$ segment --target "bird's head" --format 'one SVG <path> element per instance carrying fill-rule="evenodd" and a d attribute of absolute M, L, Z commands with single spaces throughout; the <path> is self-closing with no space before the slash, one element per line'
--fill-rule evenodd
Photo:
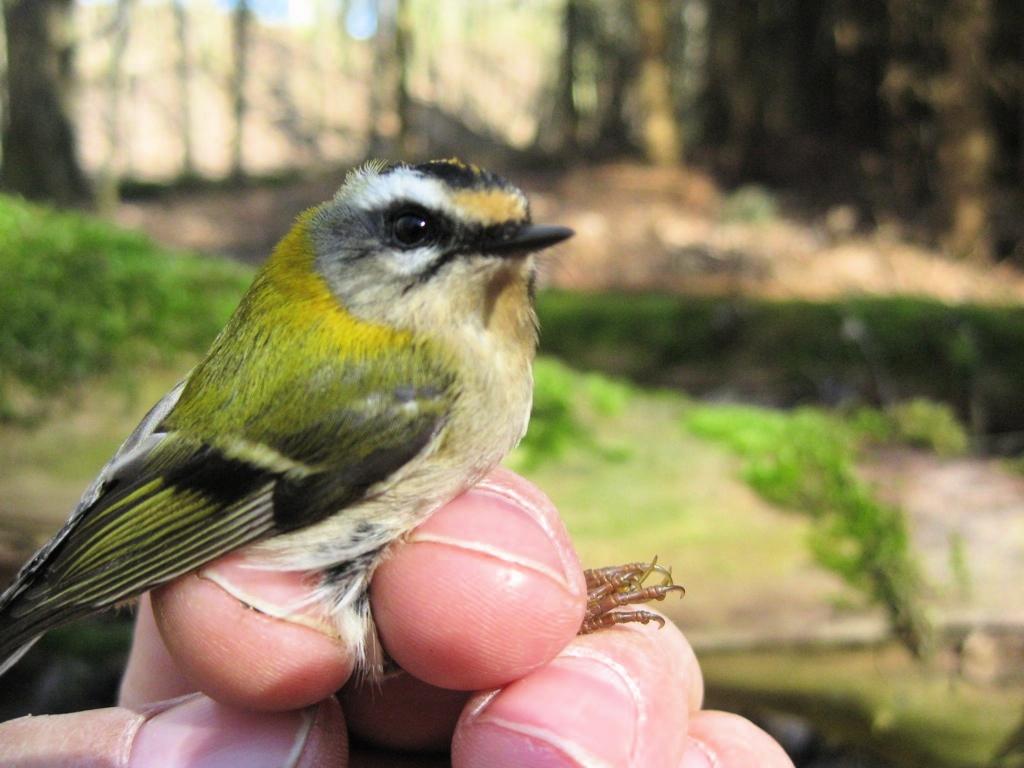
<path fill-rule="evenodd" d="M 493 173 L 455 160 L 438 160 L 416 165 L 371 163 L 351 173 L 333 199 L 316 210 L 307 222 L 307 234 L 315 255 L 315 267 L 343 308 L 363 321 L 416 331 L 453 324 L 480 323 L 483 327 L 512 322 L 511 316 L 530 312 L 535 268 L 532 254 L 568 238 L 573 232 L 565 227 L 533 225 L 526 196 L 517 188 Z"/>

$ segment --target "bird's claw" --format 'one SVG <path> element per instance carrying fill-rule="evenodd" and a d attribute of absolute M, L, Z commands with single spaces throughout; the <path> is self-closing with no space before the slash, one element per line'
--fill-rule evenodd
<path fill-rule="evenodd" d="M 673 582 L 671 570 L 658 564 L 656 556 L 650 563 L 637 562 L 586 570 L 585 577 L 588 590 L 588 600 L 586 613 L 579 634 L 586 634 L 622 623 L 643 623 L 657 622 L 662 627 L 665 622 L 661 616 L 642 609 L 618 610 L 624 606 L 641 604 L 656 600 L 662 600 L 671 592 L 679 592 L 681 596 L 685 594 L 685 588 Z M 647 579 L 655 572 L 662 577 L 662 582 L 656 585 L 644 586 Z"/>

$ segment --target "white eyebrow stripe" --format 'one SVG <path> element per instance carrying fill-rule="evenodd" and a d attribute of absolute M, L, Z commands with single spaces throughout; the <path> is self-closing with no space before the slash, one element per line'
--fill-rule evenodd
<path fill-rule="evenodd" d="M 400 201 L 413 201 L 428 208 L 440 211 L 454 217 L 459 217 L 459 212 L 451 205 L 445 186 L 438 180 L 426 177 L 409 168 L 397 168 L 377 177 L 369 183 L 364 184 L 353 194 L 351 201 L 354 206 L 367 210 L 383 208 Z"/>
<path fill-rule="evenodd" d="M 354 207 L 364 210 L 372 210 L 386 208 L 397 202 L 410 201 L 446 215 L 456 221 L 469 221 L 484 224 L 494 223 L 471 210 L 456 206 L 452 201 L 453 190 L 440 181 L 409 167 L 399 167 L 378 175 L 360 174 L 353 182 L 349 200 Z M 524 211 L 529 210 L 525 195 L 519 190 L 509 187 L 501 190 L 516 198 Z"/>

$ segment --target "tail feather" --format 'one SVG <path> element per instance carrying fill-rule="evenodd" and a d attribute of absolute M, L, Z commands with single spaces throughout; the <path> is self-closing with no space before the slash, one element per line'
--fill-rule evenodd
<path fill-rule="evenodd" d="M 85 612 L 58 608 L 53 605 L 29 603 L 29 607 L 19 605 L 22 601 L 16 597 L 5 604 L 0 604 L 0 677 L 12 667 L 46 632 L 80 616 Z"/>
<path fill-rule="evenodd" d="M 7 651 L 6 643 L 0 651 L 0 676 L 4 675 L 13 666 L 23 657 L 42 636 L 42 634 L 38 634 L 11 651 Z M 6 658 L 3 657 L 6 653 Z"/>

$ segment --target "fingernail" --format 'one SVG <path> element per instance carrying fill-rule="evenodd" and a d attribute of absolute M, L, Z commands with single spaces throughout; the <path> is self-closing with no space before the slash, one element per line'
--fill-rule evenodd
<path fill-rule="evenodd" d="M 467 725 L 494 729 L 506 743 L 512 735 L 549 754 L 562 755 L 561 761 L 549 760 L 552 764 L 591 766 L 633 766 L 633 756 L 637 750 L 638 725 L 644 715 L 642 702 L 634 682 L 622 666 L 602 654 L 589 652 L 581 655 L 561 656 L 552 661 L 543 671 L 513 683 L 469 715 Z"/>
<path fill-rule="evenodd" d="M 315 708 L 298 712 L 260 713 L 231 709 L 202 696 L 194 696 L 174 702 L 148 719 L 136 733 L 131 749 L 130 766 L 147 767 L 158 765 L 174 768 L 232 768 L 243 765 L 249 768 L 292 768 L 297 764 L 312 730 L 316 714 Z"/>
<path fill-rule="evenodd" d="M 550 500 L 534 489 L 521 488 L 523 481 L 509 482 L 510 474 L 496 472 L 437 512 L 424 527 L 416 530 L 409 539 L 414 542 L 428 542 L 446 545 L 484 555 L 539 574 L 554 582 L 571 595 L 583 595 L 585 590 L 581 567 Z M 481 503 L 499 507 L 499 514 L 463 514 L 466 506 L 479 507 Z"/>
<path fill-rule="evenodd" d="M 274 570 L 261 567 L 252 563 L 238 553 L 218 560 L 198 572 L 199 577 L 215 583 L 226 592 L 244 604 L 264 614 L 293 623 L 308 627 L 328 636 L 338 637 L 337 629 L 324 615 L 318 603 L 312 600 L 314 585 L 307 574 Z"/>
<path fill-rule="evenodd" d="M 720 763 L 716 756 L 705 743 L 696 738 L 690 737 L 687 744 L 682 760 L 680 764 L 680 768 L 720 768 Z"/>

